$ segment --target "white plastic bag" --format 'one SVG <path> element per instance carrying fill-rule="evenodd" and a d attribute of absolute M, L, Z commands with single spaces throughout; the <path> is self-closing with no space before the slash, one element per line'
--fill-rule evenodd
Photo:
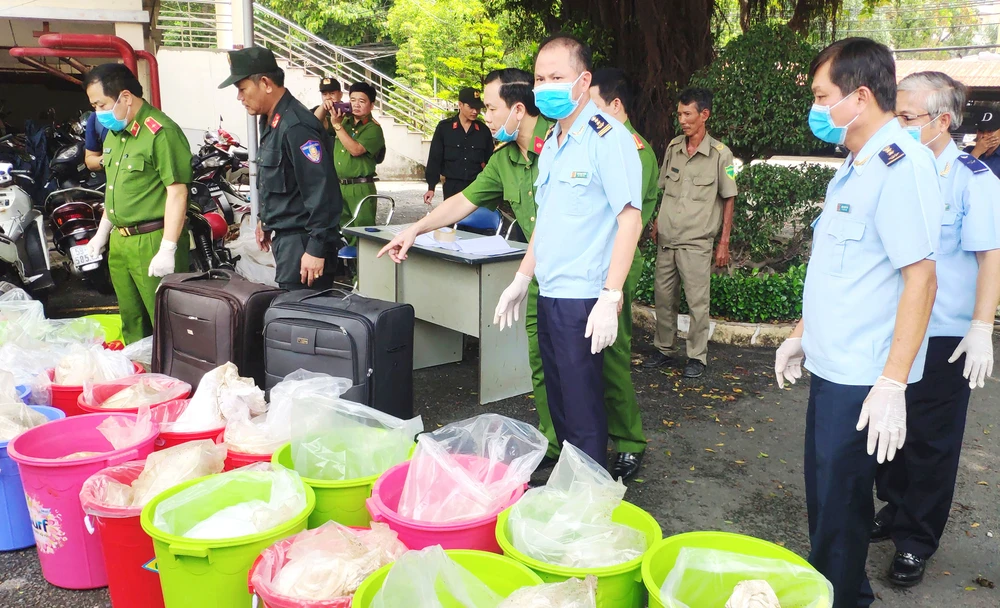
<path fill-rule="evenodd" d="M 118 450 L 136 445 L 148 437 L 153 431 L 153 424 L 148 407 L 140 407 L 139 411 L 134 420 L 131 416 L 117 415 L 109 416 L 98 425 L 97 429 L 111 444 L 114 450 Z"/>
<path fill-rule="evenodd" d="M 0 441 L 5 442 L 30 429 L 45 423 L 48 419 L 42 414 L 32 409 L 17 400 L 16 402 L 0 404 Z"/>
<path fill-rule="evenodd" d="M 452 560 L 439 545 L 435 545 L 419 551 L 409 551 L 397 560 L 388 573 L 381 589 L 373 598 L 370 608 L 443 608 L 447 606 L 459 606 L 463 608 L 497 608 L 502 598 L 467 570 Z"/>
<path fill-rule="evenodd" d="M 143 507 L 158 494 L 183 482 L 205 476 L 223 472 L 227 449 L 225 445 L 218 445 L 208 439 L 183 443 L 151 454 L 146 459 L 143 471 L 131 485 L 132 495 L 131 506 Z"/>
<path fill-rule="evenodd" d="M 739 584 L 745 581 L 766 581 L 773 591 L 781 605 L 787 608 L 817 608 L 832 605 L 834 594 L 832 586 L 822 575 L 811 568 L 776 559 L 762 558 L 721 550 L 698 548 L 682 548 L 673 567 L 661 588 L 661 596 L 665 604 L 678 608 L 700 608 L 704 606 L 721 606 L 731 599 Z M 742 608 L 745 604 L 735 604 Z"/>
<path fill-rule="evenodd" d="M 112 410 L 138 408 L 144 405 L 150 407 L 187 396 L 190 392 L 192 385 L 163 374 L 136 374 L 119 379 L 103 382 L 85 382 L 83 386 L 83 399 L 86 406 Z"/>
<path fill-rule="evenodd" d="M 98 346 L 85 347 L 79 344 L 73 344 L 59 361 L 55 368 L 53 383 L 58 385 L 71 386 L 82 386 L 88 382 L 104 382 L 121 378 L 135 374 L 135 368 L 132 362 L 120 352 L 110 351 Z"/>
<path fill-rule="evenodd" d="M 247 215 L 241 220 L 239 237 L 228 245 L 232 255 L 240 257 L 236 265 L 236 270 L 238 274 L 251 281 L 277 287 L 277 283 L 275 279 L 276 271 L 276 266 L 273 253 L 269 251 L 261 251 L 256 241 L 255 230 L 251 216 Z"/>
<path fill-rule="evenodd" d="M 621 564 L 641 556 L 647 548 L 646 536 L 638 530 L 612 522 L 612 513 L 620 505 L 626 489 L 621 482 L 612 480 L 608 472 L 580 450 L 565 442 L 560 457 L 546 486 L 529 490 L 513 507 L 508 519 L 508 531 L 515 548 L 529 556 L 549 564 L 577 568 L 595 568 Z"/>
<path fill-rule="evenodd" d="M 269 603 L 274 596 L 308 601 L 309 606 L 333 604 L 348 606 L 352 596 L 365 578 L 383 566 L 392 562 L 408 550 L 386 524 L 373 523 L 370 530 L 354 530 L 332 521 L 312 530 L 307 530 L 286 541 L 279 542 L 263 552 L 252 576 L 253 589 Z"/>
<path fill-rule="evenodd" d="M 522 588 L 516 591 L 501 603 L 497 608 L 597 608 L 596 595 L 598 581 L 595 576 L 589 574 L 584 581 L 575 577 L 560 583 L 551 583 Z"/>
<path fill-rule="evenodd" d="M 268 464 L 259 464 L 212 476 L 166 499 L 157 505 L 154 514 L 154 526 L 164 532 L 193 539 L 221 539 L 234 538 L 264 532 L 282 524 L 302 514 L 307 504 L 305 487 L 298 474 L 291 470 Z M 194 514 L 205 517 L 191 524 Z"/>
<path fill-rule="evenodd" d="M 17 385 L 13 374 L 7 371 L 0 370 L 0 404 L 16 404 L 21 402 L 18 394 Z"/>
<path fill-rule="evenodd" d="M 431 433 L 421 435 L 407 474 L 398 508 L 399 515 L 422 521 L 441 522 L 465 520 L 497 513 L 509 503 L 514 492 L 525 485 L 543 457 L 548 445 L 545 437 L 531 425 L 496 414 L 486 414 L 447 425 Z"/>
<path fill-rule="evenodd" d="M 128 345 L 120 352 L 132 361 L 141 365 L 147 370 L 151 369 L 152 354 L 153 346 L 153 337 L 151 336 Z"/>
<path fill-rule="evenodd" d="M 49 403 L 47 391 L 50 383 L 46 370 L 53 369 L 63 354 L 41 342 L 17 343 L 12 342 L 0 346 L 0 369 L 6 370 L 12 374 L 16 385 L 27 386 L 31 387 L 33 403 L 44 405 Z M 36 388 L 42 389 L 46 391 L 35 395 Z"/>
<path fill-rule="evenodd" d="M 255 385 L 253 379 L 241 377 L 235 364 L 229 361 L 204 375 L 198 387 L 186 408 L 174 422 L 171 428 L 172 432 L 190 432 L 206 430 L 223 426 L 227 418 L 239 418 L 245 415 L 255 415 L 263 413 L 267 407 L 263 391 Z"/>
<path fill-rule="evenodd" d="M 303 476 L 311 479 L 332 480 L 355 479 L 377 475 L 406 460 L 413 446 L 414 437 L 423 430 L 422 419 L 418 417 L 405 421 L 361 404 L 341 399 L 340 395 L 351 387 L 351 382 L 345 379 L 327 376 L 314 378 L 287 397 L 292 401 L 293 431 L 291 450 L 295 469 Z"/>
<path fill-rule="evenodd" d="M 749 580 L 740 582 L 727 602 L 724 608 L 781 608 L 779 600 L 771 587 L 766 581 L 758 580 Z"/>

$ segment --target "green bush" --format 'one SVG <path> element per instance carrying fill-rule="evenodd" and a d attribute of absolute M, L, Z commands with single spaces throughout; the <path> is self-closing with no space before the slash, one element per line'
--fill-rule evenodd
<path fill-rule="evenodd" d="M 811 223 L 819 215 L 828 184 L 836 172 L 831 167 L 805 163 L 791 167 L 760 163 L 742 167 L 736 178 L 739 194 L 736 200 L 730 250 L 733 266 L 771 267 L 781 271 L 790 263 L 796 263 L 807 257 L 811 239 Z"/>
<path fill-rule="evenodd" d="M 714 62 L 698 71 L 690 80 L 689 86 L 703 87 L 714 91 L 714 103 L 708 127 L 712 135 L 729 146 L 736 156 L 745 160 L 768 157 L 777 154 L 799 155 L 813 153 L 824 146 L 808 129 L 807 118 L 813 99 L 808 80 L 808 68 L 817 51 L 811 45 L 784 25 L 763 24 L 755 26 L 726 45 Z"/>
<path fill-rule="evenodd" d="M 710 314 L 714 318 L 742 322 L 771 322 L 796 320 L 801 317 L 803 288 L 807 265 L 803 264 L 790 267 L 786 272 L 773 274 L 754 270 L 737 270 L 732 274 L 716 274 L 711 277 Z M 648 241 L 643 248 L 645 253 L 643 271 L 636 290 L 636 300 L 652 306 L 654 301 L 655 247 Z M 682 288 L 680 310 L 681 314 L 688 312 Z"/>

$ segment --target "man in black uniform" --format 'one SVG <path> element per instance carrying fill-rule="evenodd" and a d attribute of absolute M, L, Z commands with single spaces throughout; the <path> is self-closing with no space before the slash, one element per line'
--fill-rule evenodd
<path fill-rule="evenodd" d="M 319 119 L 323 127 L 326 129 L 332 128 L 331 118 L 334 104 L 342 102 L 343 93 L 341 84 L 337 79 L 330 77 L 321 79 L 319 88 L 323 102 L 312 110 L 317 119 Z"/>
<path fill-rule="evenodd" d="M 276 282 L 284 289 L 329 288 L 332 284 L 339 241 L 339 220 L 343 203 L 332 157 L 332 141 L 315 116 L 284 87 L 284 73 L 278 66 L 271 51 L 263 46 L 228 52 L 232 75 L 218 87 L 237 85 L 238 97 L 250 115 L 260 116 L 260 142 L 257 154 L 260 207 L 256 238 L 261 251 L 273 250 L 276 263 Z"/>
<path fill-rule="evenodd" d="M 479 113 L 484 107 L 479 91 L 466 87 L 459 92 L 459 110 L 455 116 L 441 121 L 437 126 L 433 137 L 425 174 L 428 190 L 424 196 L 424 202 L 430 205 L 437 185 L 444 178 L 443 190 L 444 200 L 464 190 L 484 168 L 492 153 L 494 146 L 491 131 L 477 120 Z"/>

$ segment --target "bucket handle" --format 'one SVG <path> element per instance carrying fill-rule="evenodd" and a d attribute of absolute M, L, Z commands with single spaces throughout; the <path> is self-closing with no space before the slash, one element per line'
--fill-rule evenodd
<path fill-rule="evenodd" d="M 183 556 L 201 558 L 209 558 L 210 552 L 209 547 L 183 543 L 171 543 L 168 548 L 171 554 L 175 556 Z"/>
<path fill-rule="evenodd" d="M 84 522 L 87 532 L 92 536 L 95 532 L 95 527 L 94 527 L 89 514 L 84 516 Z"/>
<path fill-rule="evenodd" d="M 371 517 L 372 521 L 379 523 L 384 523 L 385 519 L 382 512 L 377 505 L 374 497 L 371 497 L 366 500 L 366 507 Z"/>

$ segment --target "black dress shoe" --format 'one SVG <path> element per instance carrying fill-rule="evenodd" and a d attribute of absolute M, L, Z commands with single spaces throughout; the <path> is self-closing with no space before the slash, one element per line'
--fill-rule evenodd
<path fill-rule="evenodd" d="M 916 585 L 920 583 L 924 576 L 926 564 L 926 560 L 910 553 L 901 552 L 897 552 L 893 560 L 888 577 L 890 583 L 897 586 L 904 587 L 908 587 Z"/>
<path fill-rule="evenodd" d="M 671 366 L 676 364 L 676 360 L 672 357 L 664 354 L 658 351 L 656 353 L 646 358 L 642 364 L 642 368 L 651 369 L 667 366 Z"/>
<path fill-rule="evenodd" d="M 620 478 L 624 481 L 633 478 L 637 473 L 641 465 L 644 453 L 640 452 L 636 453 L 623 452 L 618 454 L 612 468 L 611 472 L 612 478 L 616 480 Z"/>
<path fill-rule="evenodd" d="M 884 514 L 880 511 L 875 517 L 873 521 L 870 540 L 872 542 L 879 542 L 887 540 L 891 537 L 891 523 L 888 517 L 883 515 Z"/>
<path fill-rule="evenodd" d="M 684 369 L 683 374 L 683 378 L 696 378 L 701 377 L 706 369 L 706 365 L 700 361 L 695 359 L 689 359 Z"/>

